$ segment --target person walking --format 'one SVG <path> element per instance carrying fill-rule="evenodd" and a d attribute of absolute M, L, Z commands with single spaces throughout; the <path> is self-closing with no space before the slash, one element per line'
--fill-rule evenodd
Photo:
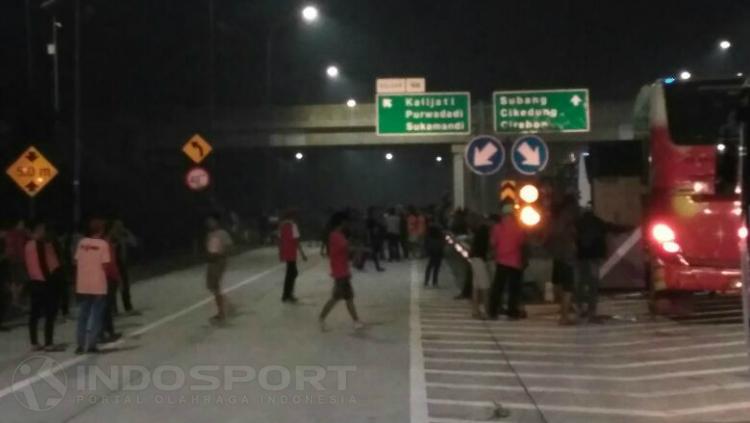
<path fill-rule="evenodd" d="M 279 235 L 279 254 L 280 260 L 286 264 L 286 271 L 281 302 L 297 303 L 298 299 L 294 295 L 295 283 L 298 276 L 297 258 L 298 254 L 302 257 L 303 261 L 307 261 L 307 257 L 302 247 L 300 240 L 300 232 L 296 220 L 296 213 L 291 210 L 284 213 L 283 219 L 280 223 Z"/>
<path fill-rule="evenodd" d="M 86 236 L 79 241 L 75 253 L 76 269 L 76 292 L 78 296 L 79 311 L 77 329 L 77 345 L 76 354 L 91 353 L 99 353 L 97 345 L 103 321 L 103 314 L 106 306 L 107 296 L 107 278 L 105 266 L 112 261 L 109 245 L 104 239 L 105 229 L 105 222 L 100 219 L 93 219 L 89 224 Z"/>
<path fill-rule="evenodd" d="M 560 312 L 559 324 L 563 326 L 571 325 L 575 322 L 570 316 L 573 311 L 573 297 L 575 289 L 576 242 L 576 222 L 578 211 L 577 200 L 572 196 L 566 196 L 553 212 L 551 230 L 547 242 L 547 247 L 553 258 L 552 281 L 555 291 L 555 295 L 560 305 Z"/>
<path fill-rule="evenodd" d="M 499 222 L 493 227 L 490 240 L 495 253 L 496 270 L 488 301 L 488 317 L 493 320 L 497 320 L 499 315 L 505 288 L 508 287 L 508 300 L 507 315 L 510 320 L 518 320 L 521 316 L 520 304 L 522 284 L 523 254 L 525 239 L 525 235 L 514 213 L 514 206 L 510 203 L 504 203 L 501 208 L 501 217 Z"/>
<path fill-rule="evenodd" d="M 483 320 L 487 317 L 486 307 L 487 303 L 487 292 L 490 287 L 490 278 L 487 260 L 489 252 L 490 240 L 490 228 L 485 222 L 479 222 L 474 230 L 469 260 L 472 274 L 472 308 L 473 312 L 472 317 L 476 319 Z"/>
<path fill-rule="evenodd" d="M 353 300 L 354 294 L 351 282 L 351 273 L 349 259 L 349 243 L 344 233 L 346 229 L 348 221 L 347 213 L 339 212 L 333 215 L 330 222 L 329 227 L 331 231 L 328 238 L 328 246 L 329 260 L 331 275 L 334 281 L 332 295 L 321 311 L 319 318 L 319 324 L 322 331 L 327 331 L 326 318 L 336 304 L 343 299 L 346 303 L 347 309 L 354 323 L 354 329 L 360 329 L 364 327 L 360 320 Z"/>
<path fill-rule="evenodd" d="M 29 278 L 30 301 L 31 305 L 28 325 L 31 345 L 33 351 L 43 351 L 49 352 L 62 351 L 54 343 L 54 337 L 55 321 L 57 316 L 59 292 L 57 287 L 61 266 L 59 257 L 52 242 L 47 237 L 45 224 L 40 222 L 33 225 L 31 238 L 26 244 L 24 250 L 24 260 Z M 44 347 L 38 343 L 38 322 L 44 317 Z"/>
<path fill-rule="evenodd" d="M 138 246 L 138 240 L 130 229 L 127 228 L 121 219 L 115 219 L 112 224 L 108 237 L 113 247 L 114 261 L 116 264 L 121 280 L 119 287 L 120 295 L 124 311 L 129 315 L 141 315 L 133 306 L 131 295 L 131 283 L 128 266 L 129 258 L 129 249 Z M 114 307 L 115 314 L 118 310 L 117 303 L 115 300 Z"/>
<path fill-rule="evenodd" d="M 229 305 L 222 291 L 221 283 L 226 270 L 228 254 L 233 245 L 231 237 L 226 230 L 221 227 L 219 215 L 211 215 L 206 220 L 206 224 L 208 231 L 206 238 L 207 268 L 206 279 L 206 284 L 207 288 L 214 296 L 217 309 L 217 314 L 209 320 L 213 323 L 222 323 L 226 320 L 227 312 Z"/>
<path fill-rule="evenodd" d="M 425 248 L 428 258 L 428 263 L 426 268 L 424 286 L 428 287 L 431 278 L 432 281 L 432 287 L 435 288 L 438 286 L 438 282 L 439 274 L 444 255 L 445 244 L 444 233 L 437 225 L 434 224 L 429 227 L 425 241 Z"/>

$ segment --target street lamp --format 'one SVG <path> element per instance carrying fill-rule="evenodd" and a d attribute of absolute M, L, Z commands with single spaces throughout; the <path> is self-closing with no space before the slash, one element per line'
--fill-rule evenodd
<path fill-rule="evenodd" d="M 679 76 L 681 80 L 685 81 L 691 79 L 692 77 L 692 76 L 691 72 L 685 70 L 681 72 Z"/>
<path fill-rule="evenodd" d="M 318 8 L 312 5 L 308 5 L 302 9 L 301 14 L 304 21 L 308 23 L 312 23 L 318 20 L 319 16 L 319 12 Z"/>
<path fill-rule="evenodd" d="M 295 155 L 296 160 L 300 161 L 304 158 L 304 154 L 301 152 L 297 152 Z"/>
<path fill-rule="evenodd" d="M 340 73 L 339 69 L 336 65 L 331 65 L 327 67 L 326 72 L 327 76 L 331 79 L 337 79 Z"/>
<path fill-rule="evenodd" d="M 357 105 L 357 103 L 355 99 L 352 98 L 348 100 L 346 104 L 348 108 L 355 108 Z"/>
<path fill-rule="evenodd" d="M 730 49 L 732 45 L 730 41 L 726 40 L 721 40 L 719 43 L 719 48 L 722 50 L 726 50 Z"/>
<path fill-rule="evenodd" d="M 385 158 L 388 162 L 389 161 L 393 160 L 394 156 L 392 153 L 388 152 L 387 154 L 386 152 Z"/>
<path fill-rule="evenodd" d="M 443 157 L 441 156 L 437 156 L 436 158 L 436 162 L 441 163 L 443 161 Z"/>

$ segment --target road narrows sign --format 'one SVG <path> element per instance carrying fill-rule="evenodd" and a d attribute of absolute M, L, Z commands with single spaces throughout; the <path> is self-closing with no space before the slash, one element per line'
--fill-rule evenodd
<path fill-rule="evenodd" d="M 495 92 L 493 96 L 494 110 L 494 128 L 496 133 L 545 133 L 588 132 L 590 128 L 590 98 L 588 89 L 561 89 L 557 90 L 535 90 Z"/>
<path fill-rule="evenodd" d="M 478 136 L 469 142 L 465 151 L 465 162 L 468 168 L 478 175 L 491 175 L 497 173 L 503 166 L 505 159 L 505 151 L 501 142 L 496 138 L 489 136 Z"/>
<path fill-rule="evenodd" d="M 33 197 L 37 195 L 50 181 L 56 177 L 58 170 L 33 146 L 27 149 L 6 171 L 8 175 L 28 196 Z"/>
<path fill-rule="evenodd" d="M 199 134 L 196 134 L 189 139 L 183 147 L 182 151 L 196 164 L 200 164 L 213 150 L 212 146 Z"/>
<path fill-rule="evenodd" d="M 376 113 L 377 135 L 382 136 L 454 135 L 467 135 L 471 133 L 471 101 L 469 93 L 423 93 L 421 94 L 377 94 L 376 99 Z"/>

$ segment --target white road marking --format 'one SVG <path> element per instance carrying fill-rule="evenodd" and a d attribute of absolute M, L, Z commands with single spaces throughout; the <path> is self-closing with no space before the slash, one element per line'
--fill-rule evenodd
<path fill-rule="evenodd" d="M 62 362 L 50 369 L 23 380 L 17 382 L 1 390 L 0 391 L 0 399 L 25 388 L 47 378 L 52 375 L 65 370 L 82 362 L 89 358 L 89 356 L 81 355 Z M 187 314 L 208 304 L 214 300 L 212 295 L 186 308 L 167 316 L 127 334 L 119 341 L 109 345 L 120 345 L 126 339 L 135 338 Z M 256 281 L 281 268 L 283 265 L 276 265 L 271 268 L 266 270 L 227 288 L 222 292 L 232 292 Z"/>
<path fill-rule="evenodd" d="M 538 346 L 554 348 L 564 348 L 568 347 L 585 348 L 595 348 L 622 347 L 649 344 L 650 345 L 660 342 L 666 342 L 673 343 L 677 341 L 688 341 L 692 343 L 709 338 L 736 338 L 744 337 L 744 332 L 737 332 L 715 333 L 672 336 L 658 338 L 658 337 L 628 341 L 583 344 L 580 339 L 574 339 L 568 342 L 535 342 L 536 339 L 529 340 L 528 336 L 525 337 L 521 334 L 503 334 L 499 336 L 504 340 L 500 342 L 504 345 L 515 345 Z M 485 338 L 494 339 L 493 335 L 483 335 L 471 333 L 446 331 L 424 331 L 422 340 L 432 342 L 438 341 L 428 338 L 432 336 L 445 336 L 453 338 Z M 524 339 L 524 341 L 504 341 L 509 338 L 517 338 Z M 441 341 L 450 341 L 450 339 L 441 339 Z M 567 339 L 571 339 L 570 335 Z M 462 342 L 458 340 L 455 342 Z"/>
<path fill-rule="evenodd" d="M 421 340 L 422 336 L 421 329 L 419 304 L 420 290 L 418 266 L 416 261 L 412 261 L 411 268 L 411 291 L 410 314 L 410 417 L 411 423 L 428 423 L 428 414 L 425 367 Z"/>
<path fill-rule="evenodd" d="M 717 368 L 698 370 L 668 372 L 634 376 L 614 376 L 571 374 L 539 373 L 519 373 L 520 378 L 539 379 L 555 379 L 578 380 L 597 381 L 620 382 L 638 382 L 658 380 L 673 379 L 720 374 L 739 374 L 750 370 L 750 366 L 734 366 L 736 367 Z M 509 372 L 484 371 L 445 370 L 432 369 L 425 369 L 426 373 L 430 374 L 447 375 L 488 377 L 494 376 L 499 377 L 515 377 L 515 373 Z"/>
<path fill-rule="evenodd" d="M 565 412 L 580 414 L 615 415 L 630 417 L 641 417 L 662 418 L 667 416 L 666 413 L 660 411 L 595 407 L 568 406 L 562 405 L 551 405 L 539 404 L 539 408 L 544 411 Z M 430 399 L 428 403 L 438 405 L 445 405 L 494 408 L 495 404 L 488 401 L 471 401 L 440 399 Z M 530 410 L 536 410 L 535 405 L 528 403 L 502 402 L 502 406 L 509 409 Z"/>
<path fill-rule="evenodd" d="M 619 391 L 596 389 L 597 390 L 560 387 L 536 386 L 528 386 L 529 391 L 535 393 L 556 393 L 578 395 L 588 395 L 595 396 L 600 395 L 637 398 L 646 399 L 675 397 L 689 395 L 703 394 L 739 390 L 750 390 L 750 382 L 743 382 L 723 385 L 714 384 L 683 389 L 671 390 L 661 390 L 645 392 L 641 389 L 637 391 Z M 431 382 L 427 383 L 427 388 L 437 388 L 461 390 L 482 390 L 512 392 L 524 392 L 522 387 L 516 384 L 510 385 L 494 384 L 490 385 L 478 384 L 436 383 Z"/>
<path fill-rule="evenodd" d="M 568 367 L 590 369 L 613 370 L 618 370 L 633 369 L 677 364 L 694 363 L 702 363 L 710 361 L 737 359 L 743 359 L 747 357 L 747 353 L 734 353 L 730 354 L 722 354 L 684 357 L 662 360 L 640 361 L 615 364 L 590 364 L 570 362 L 545 361 L 523 360 L 511 360 L 511 365 L 516 366 L 545 367 Z M 505 360 L 482 359 L 446 358 L 427 358 L 426 362 L 447 363 L 486 364 L 508 364 Z"/>

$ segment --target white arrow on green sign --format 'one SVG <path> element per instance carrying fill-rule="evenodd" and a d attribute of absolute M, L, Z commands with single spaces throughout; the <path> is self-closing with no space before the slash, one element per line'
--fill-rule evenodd
<path fill-rule="evenodd" d="M 382 136 L 451 135 L 466 135 L 471 133 L 471 102 L 469 93 L 421 93 L 419 94 L 380 94 L 376 96 L 377 130 L 377 135 Z"/>
<path fill-rule="evenodd" d="M 500 91 L 493 94 L 495 132 L 502 133 L 527 133 L 586 132 L 590 131 L 590 98 L 588 89 L 560 89 L 552 90 Z"/>

